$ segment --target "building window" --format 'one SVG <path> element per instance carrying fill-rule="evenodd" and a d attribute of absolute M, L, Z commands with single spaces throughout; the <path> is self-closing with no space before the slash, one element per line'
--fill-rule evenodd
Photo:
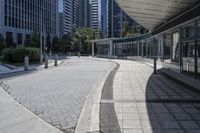
<path fill-rule="evenodd" d="M 18 45 L 22 45 L 22 34 L 20 33 L 17 34 L 17 39 Z"/>
<path fill-rule="evenodd" d="M 171 34 L 165 34 L 164 39 L 164 60 L 165 62 L 169 62 L 170 60 L 171 46 Z"/>
<path fill-rule="evenodd" d="M 195 31 L 194 30 L 194 24 L 191 24 L 187 26 L 183 29 L 183 39 L 189 38 L 193 38 L 194 36 Z"/>
<path fill-rule="evenodd" d="M 172 61 L 178 62 L 179 60 L 179 34 L 180 33 L 176 32 L 174 33 L 173 34 L 173 38 L 172 42 L 173 40 L 172 51 Z"/>
<path fill-rule="evenodd" d="M 194 66 L 195 58 L 195 44 L 192 40 L 192 42 L 184 42 L 183 45 L 183 70 L 188 72 L 192 72 L 193 73 L 195 69 L 194 70 L 195 64 Z"/>

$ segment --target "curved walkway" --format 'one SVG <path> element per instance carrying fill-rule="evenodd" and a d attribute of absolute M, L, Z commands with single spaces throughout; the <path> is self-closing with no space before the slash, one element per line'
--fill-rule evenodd
<path fill-rule="evenodd" d="M 147 65 L 133 61 L 123 60 L 112 60 L 120 64 L 120 68 L 116 72 L 113 80 L 109 80 L 105 83 L 104 88 L 105 95 L 106 96 L 102 95 L 101 104 L 101 122 L 100 126 L 103 133 L 170 133 L 195 133 L 200 132 L 200 95 L 189 90 L 189 88 L 185 88 L 172 81 L 168 79 L 164 76 L 160 74 L 154 75 L 153 72 L 153 68 Z"/>
<path fill-rule="evenodd" d="M 87 96 L 93 87 L 96 81 L 112 68 L 114 64 L 107 61 L 103 61 L 86 58 L 73 58 L 66 60 L 63 64 L 58 67 L 26 74 L 4 79 L 2 79 L 2 85 L 5 90 L 18 102 L 27 108 L 41 118 L 52 125 L 60 129 L 65 132 L 74 132 L 75 127 L 77 123 L 81 112 L 85 102 Z"/>

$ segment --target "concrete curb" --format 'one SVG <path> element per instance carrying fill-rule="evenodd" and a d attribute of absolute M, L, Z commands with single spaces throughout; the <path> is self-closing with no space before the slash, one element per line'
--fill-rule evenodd
<path fill-rule="evenodd" d="M 92 133 L 96 132 L 100 132 L 100 104 L 102 92 L 103 87 L 106 80 L 111 71 L 115 68 L 116 64 L 112 62 L 110 63 L 113 65 L 110 69 L 106 71 L 106 73 L 97 80 L 90 92 L 86 99 L 84 106 L 81 112 L 81 114 L 78 121 L 76 128 L 75 133 L 86 133 L 92 132 Z"/>

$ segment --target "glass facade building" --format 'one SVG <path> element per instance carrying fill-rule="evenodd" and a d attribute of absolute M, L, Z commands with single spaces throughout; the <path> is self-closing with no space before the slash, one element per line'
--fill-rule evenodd
<path fill-rule="evenodd" d="M 73 28 L 78 26 L 78 13 L 79 9 L 78 11 L 79 5 L 78 0 L 63 0 L 63 4 L 64 10 L 63 8 L 64 12 L 63 11 L 64 15 L 64 19 L 63 17 L 64 21 L 63 19 L 64 23 L 63 21 L 64 25 L 63 23 L 64 31 L 63 30 L 64 34 L 71 34 Z"/>
<path fill-rule="evenodd" d="M 114 0 L 109 0 L 108 3 L 108 17 L 107 26 L 108 32 L 107 30 L 108 37 L 113 37 L 111 38 L 116 37 L 114 38 L 118 37 L 122 37 L 121 36 L 123 30 L 124 24 L 124 22 L 127 22 L 130 28 L 134 28 L 133 30 L 138 33 L 140 33 L 142 29 L 142 28 L 143 27 L 138 24 L 127 15 L 125 13 L 118 5 Z"/>
<path fill-rule="evenodd" d="M 200 13 L 199 15 L 200 9 L 200 5 L 198 5 L 188 11 L 184 12 L 179 16 L 149 33 L 135 37 L 131 38 L 124 38 L 101 40 L 95 42 L 96 50 L 97 48 L 96 55 L 98 56 L 105 57 L 122 58 L 120 57 L 127 58 L 135 57 L 150 58 L 159 58 L 164 68 L 173 71 L 186 74 L 196 78 L 200 78 Z"/>
<path fill-rule="evenodd" d="M 34 31 L 38 32 L 42 31 L 40 29 L 42 28 L 44 33 L 48 33 L 52 36 L 54 36 L 58 34 L 58 24 L 56 20 L 58 16 L 58 4 L 57 0 L 45 1 L 47 0 L 1 0 L 0 3 L 0 16 L 1 20 L 0 25 L 0 32 L 5 38 L 8 34 L 12 36 L 15 43 L 19 45 L 23 45 L 26 38 L 28 36 Z M 42 22 L 42 26 L 41 28 L 41 24 Z"/>

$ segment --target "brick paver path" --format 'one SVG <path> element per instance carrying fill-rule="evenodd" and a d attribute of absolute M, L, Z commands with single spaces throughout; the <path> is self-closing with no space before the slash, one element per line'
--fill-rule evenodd
<path fill-rule="evenodd" d="M 67 132 L 73 132 L 74 128 L 76 125 L 82 109 L 86 98 L 89 92 L 99 77 L 105 74 L 106 71 L 114 65 L 109 62 L 104 61 L 100 61 L 84 58 L 73 58 L 65 61 L 65 63 L 60 66 L 56 68 L 55 67 L 47 70 L 38 71 L 27 74 L 14 77 L 2 80 L 4 85 L 4 89 L 14 98 L 20 103 L 29 109 L 47 122 L 60 129 Z"/>

